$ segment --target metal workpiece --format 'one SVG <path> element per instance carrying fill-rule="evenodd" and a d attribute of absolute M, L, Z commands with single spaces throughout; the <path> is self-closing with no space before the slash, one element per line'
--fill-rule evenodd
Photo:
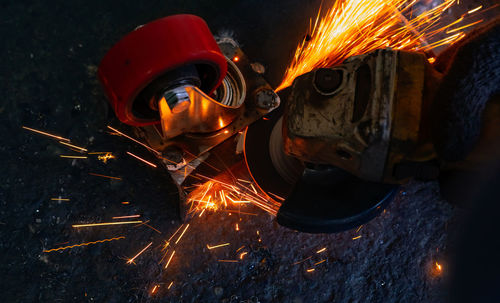
<path fill-rule="evenodd" d="M 153 94 L 153 96 L 150 100 L 150 109 L 156 111 L 160 110 L 158 103 L 164 99 L 170 109 L 173 113 L 179 113 L 187 109 L 190 103 L 189 95 L 187 93 L 186 88 L 192 86 L 197 87 L 201 87 L 201 80 L 195 64 L 191 64 L 177 68 L 167 73 L 163 76 L 164 92 L 159 94 Z"/>
<path fill-rule="evenodd" d="M 236 116 L 241 105 L 233 107 L 223 105 L 211 98 L 196 87 L 189 86 L 180 88 L 186 93 L 188 107 L 180 111 L 171 110 L 164 98 L 159 102 L 160 115 L 162 123 L 163 138 L 167 139 L 172 138 L 184 133 L 189 132 L 204 133 L 216 131 L 230 124 Z"/>
<path fill-rule="evenodd" d="M 195 86 L 186 86 L 182 88 L 189 96 L 189 107 L 178 113 L 174 113 L 165 100 L 158 101 L 162 123 L 161 126 L 150 125 L 135 129 L 136 135 L 143 139 L 154 149 L 161 152 L 166 150 L 182 151 L 182 156 L 180 153 L 173 158 L 183 160 L 178 164 L 176 160 L 168 159 L 166 161 L 170 168 L 182 168 L 195 159 L 244 129 L 247 126 L 272 111 L 279 106 L 279 99 L 262 75 L 254 71 L 249 61 L 236 42 L 230 38 L 217 38 L 222 53 L 226 56 L 227 66 L 227 72 L 220 86 L 209 96 Z M 259 106 L 257 99 L 258 92 L 267 92 L 269 102 L 267 106 Z"/>
<path fill-rule="evenodd" d="M 146 126 L 160 123 L 156 103 L 160 100 L 163 93 L 175 87 L 190 84 L 198 87 L 208 95 L 221 84 L 225 76 L 227 68 L 226 61 L 204 20 L 194 15 L 175 15 L 159 19 L 139 27 L 124 37 L 109 50 L 100 63 L 98 72 L 99 78 L 118 118 L 124 123 L 134 126 Z M 180 84 L 185 79 L 188 83 Z M 175 103 L 175 97 L 170 101 Z"/>
<path fill-rule="evenodd" d="M 279 106 L 279 98 L 262 76 L 265 69 L 261 66 L 252 65 L 233 38 L 228 36 L 214 38 L 207 25 L 201 18 L 190 15 L 176 15 L 159 19 L 139 27 L 119 41 L 106 55 L 99 66 L 99 76 L 116 114 L 121 121 L 135 127 L 135 134 L 146 142 L 169 170 L 183 169 L 187 164 L 239 132 L 247 126 Z M 145 50 L 152 54 L 144 56 Z"/>
<path fill-rule="evenodd" d="M 187 90 L 190 86 L 180 86 L 182 87 L 177 87 L 164 93 L 162 98 L 159 103 L 165 102 L 168 106 L 172 114 L 178 114 L 186 110 L 190 105 L 190 99 Z M 157 108 L 161 108 L 161 106 L 157 106 Z"/>
<path fill-rule="evenodd" d="M 237 116 L 245 99 L 246 93 L 246 86 L 243 76 L 234 63 L 228 60 L 228 71 L 221 85 L 214 93 L 214 98 L 210 97 L 197 87 L 193 86 L 183 86 L 174 88 L 166 92 L 160 100 L 158 105 L 161 121 L 163 139 L 169 139 L 185 133 L 205 133 L 217 131 L 229 125 Z"/>
<path fill-rule="evenodd" d="M 226 57 L 228 66 L 228 72 L 223 80 L 221 85 L 214 92 L 214 94 L 216 101 L 225 106 L 232 107 L 238 107 L 242 105 L 246 98 L 246 84 L 244 76 L 234 62 L 230 59 Z"/>

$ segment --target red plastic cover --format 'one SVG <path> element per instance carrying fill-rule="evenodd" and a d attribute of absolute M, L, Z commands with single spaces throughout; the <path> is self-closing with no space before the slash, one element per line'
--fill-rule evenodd
<path fill-rule="evenodd" d="M 109 50 L 102 60 L 99 66 L 98 75 L 116 114 L 123 123 L 135 126 L 141 126 L 159 123 L 159 120 L 146 120 L 136 117 L 132 111 L 132 103 L 137 96 L 148 84 L 168 71 L 187 64 L 207 64 L 217 70 L 217 78 L 210 90 L 211 92 L 222 82 L 227 70 L 227 63 L 205 21 L 199 17 L 192 15 L 175 15 L 156 20 L 138 28 L 124 37 Z"/>

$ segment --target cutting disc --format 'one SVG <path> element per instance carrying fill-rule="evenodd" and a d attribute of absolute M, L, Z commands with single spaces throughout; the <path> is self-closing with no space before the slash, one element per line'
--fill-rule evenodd
<path fill-rule="evenodd" d="M 327 233 L 344 231 L 366 223 L 378 215 L 393 199 L 398 190 L 398 185 L 376 183 L 362 180 L 338 168 L 329 166 L 318 168 L 306 168 L 301 178 L 294 186 L 290 194 L 282 204 L 277 215 L 278 224 L 304 232 L 317 233 Z"/>
<path fill-rule="evenodd" d="M 244 150 L 245 160 L 249 171 L 254 181 L 263 192 L 276 200 L 276 196 L 285 198 L 290 194 L 294 184 L 299 178 L 304 168 L 301 162 L 294 158 L 286 155 L 283 150 L 282 135 L 281 137 L 282 108 L 280 107 L 263 118 L 255 122 L 248 127 L 245 132 L 245 139 Z"/>
<path fill-rule="evenodd" d="M 282 109 L 278 109 L 270 114 L 264 119 L 258 121 L 248 127 L 245 134 L 245 160 L 249 171 L 254 181 L 262 191 L 277 202 L 282 202 L 277 218 L 278 223 L 287 227 L 304 232 L 317 233 L 329 233 L 347 230 L 366 223 L 380 213 L 393 198 L 398 189 L 397 185 L 377 183 L 362 180 L 338 168 L 327 165 L 316 165 L 302 162 L 284 153 L 281 134 Z"/>

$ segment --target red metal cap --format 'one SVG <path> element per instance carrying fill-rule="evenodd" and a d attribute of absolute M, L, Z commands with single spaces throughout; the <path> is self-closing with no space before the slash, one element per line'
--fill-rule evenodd
<path fill-rule="evenodd" d="M 146 119 L 136 116 L 132 109 L 132 105 L 139 93 L 156 79 L 172 69 L 189 64 L 194 64 L 207 66 L 212 69 L 211 78 L 202 80 L 207 84 L 206 92 L 210 93 L 222 82 L 227 70 L 227 63 L 205 21 L 199 17 L 192 15 L 175 15 L 156 20 L 138 28 L 124 37 L 106 53 L 99 66 L 98 74 L 107 95 L 120 121 L 135 126 L 141 126 L 159 123 L 159 119 Z"/>

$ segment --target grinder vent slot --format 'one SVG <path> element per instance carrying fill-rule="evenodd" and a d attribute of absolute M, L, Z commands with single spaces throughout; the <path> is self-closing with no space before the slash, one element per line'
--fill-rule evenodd
<path fill-rule="evenodd" d="M 354 101 L 353 112 L 351 122 L 355 123 L 359 121 L 363 117 L 369 102 L 371 94 L 372 86 L 372 80 L 370 67 L 366 64 L 364 64 L 360 67 L 359 67 L 356 73 L 356 79 L 355 96 Z"/>

